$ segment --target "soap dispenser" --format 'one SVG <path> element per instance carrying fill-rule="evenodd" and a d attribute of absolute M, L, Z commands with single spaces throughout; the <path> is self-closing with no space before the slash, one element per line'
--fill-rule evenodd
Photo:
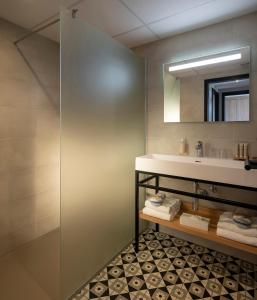
<path fill-rule="evenodd" d="M 186 140 L 185 138 L 181 138 L 180 142 L 179 153 L 181 155 L 186 155 L 187 153 L 187 148 L 186 150 L 187 145 L 186 144 Z"/>
<path fill-rule="evenodd" d="M 198 141 L 195 147 L 196 151 L 196 156 L 199 157 L 203 157 L 203 142 L 202 141 Z"/>

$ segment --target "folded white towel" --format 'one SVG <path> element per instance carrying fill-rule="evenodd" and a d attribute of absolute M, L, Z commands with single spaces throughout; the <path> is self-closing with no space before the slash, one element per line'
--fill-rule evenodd
<path fill-rule="evenodd" d="M 224 212 L 220 217 L 217 226 L 219 228 L 225 229 L 245 236 L 253 237 L 257 238 L 257 218 L 251 218 L 252 222 L 253 221 L 252 225 L 248 228 L 242 228 L 235 224 L 233 220 L 233 213 L 231 212 Z"/>
<path fill-rule="evenodd" d="M 163 212 L 157 211 L 147 207 L 144 207 L 143 209 L 143 213 L 147 215 L 148 215 L 161 219 L 169 221 L 173 220 L 177 213 L 178 213 L 179 209 L 176 211 L 169 214 Z"/>
<path fill-rule="evenodd" d="M 237 233 L 234 232 L 226 229 L 221 228 L 217 228 L 217 235 L 228 239 L 236 241 L 242 243 L 254 246 L 257 246 L 257 238 L 253 237 L 248 237 L 244 235 Z"/>
<path fill-rule="evenodd" d="M 181 200 L 180 199 L 170 198 L 171 199 L 166 198 L 160 206 L 156 206 L 151 203 L 149 199 L 148 198 L 145 202 L 145 207 L 147 207 L 154 210 L 168 214 L 175 212 L 179 209 L 180 209 L 181 204 Z"/>

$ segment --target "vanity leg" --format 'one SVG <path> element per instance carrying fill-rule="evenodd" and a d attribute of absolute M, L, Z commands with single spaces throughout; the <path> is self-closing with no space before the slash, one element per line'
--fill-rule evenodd
<path fill-rule="evenodd" d="M 139 184 L 138 186 L 139 180 L 139 172 L 137 171 L 135 171 L 135 251 L 138 252 L 139 240 Z"/>
<path fill-rule="evenodd" d="M 159 177 L 160 176 L 156 175 L 155 182 L 156 189 L 155 190 L 156 195 L 157 194 L 159 190 Z M 159 232 L 159 224 L 157 223 L 156 222 L 155 227 L 156 232 Z"/>

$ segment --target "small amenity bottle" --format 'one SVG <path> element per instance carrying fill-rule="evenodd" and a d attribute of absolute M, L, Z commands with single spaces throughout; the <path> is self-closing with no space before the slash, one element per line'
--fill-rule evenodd
<path fill-rule="evenodd" d="M 186 147 L 186 140 L 187 139 L 183 138 L 180 140 L 179 155 L 186 155 L 187 152 Z"/>

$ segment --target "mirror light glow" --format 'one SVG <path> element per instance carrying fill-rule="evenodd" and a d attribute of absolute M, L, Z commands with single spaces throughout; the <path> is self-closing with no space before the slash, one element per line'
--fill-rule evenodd
<path fill-rule="evenodd" d="M 192 68 L 202 66 L 214 64 L 231 61 L 236 60 L 238 60 L 242 58 L 242 54 L 241 53 L 237 53 L 235 54 L 229 55 L 213 58 L 201 60 L 189 63 L 182 64 L 169 67 L 169 70 L 170 72 L 175 71 Z"/>

